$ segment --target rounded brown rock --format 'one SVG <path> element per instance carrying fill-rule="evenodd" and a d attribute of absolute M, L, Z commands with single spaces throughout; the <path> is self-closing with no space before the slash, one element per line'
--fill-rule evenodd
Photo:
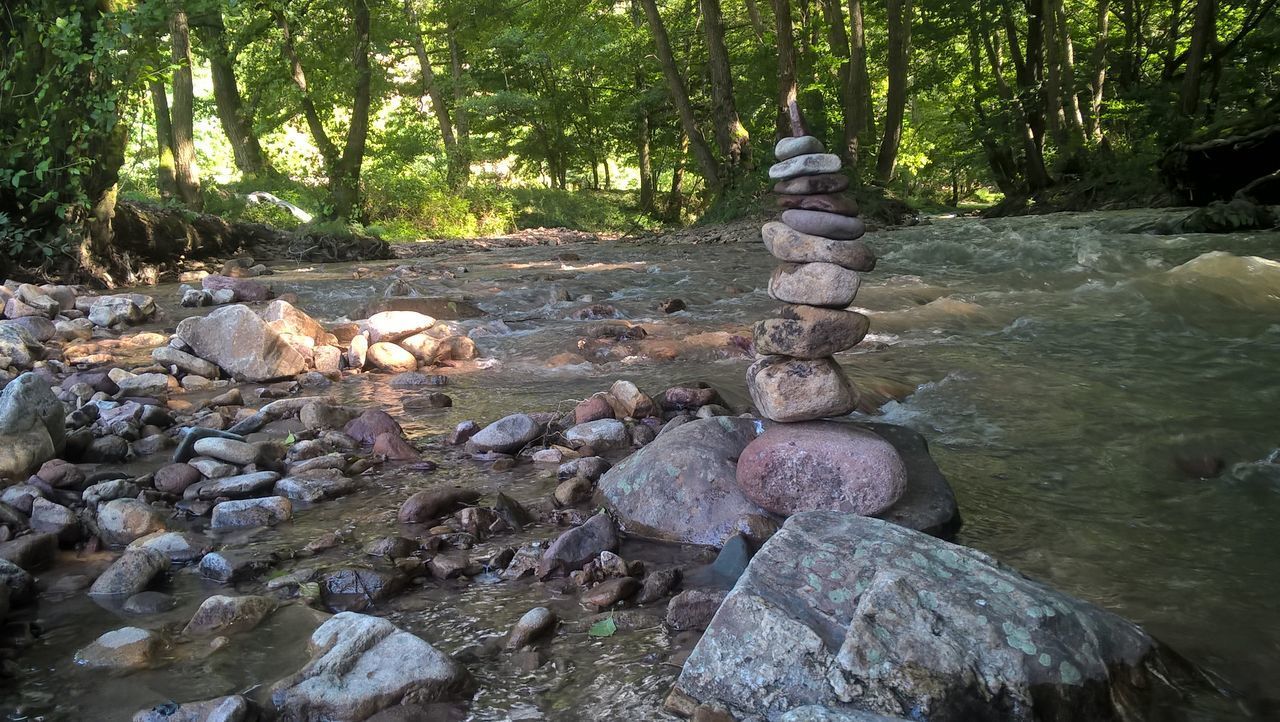
<path fill-rule="evenodd" d="M 832 263 L 854 271 L 871 271 L 876 267 L 875 253 L 861 240 L 836 240 L 801 232 L 779 221 L 766 223 L 762 228 L 762 238 L 768 251 L 781 261 L 792 263 Z"/>
<path fill-rule="evenodd" d="M 857 391 L 833 359 L 800 359 L 774 355 L 761 357 L 747 371 L 748 389 L 759 414 L 765 418 L 782 423 L 814 420 L 845 415 L 856 409 L 858 398 Z"/>
<path fill-rule="evenodd" d="M 776 268 L 769 281 L 768 292 L 772 298 L 787 303 L 838 308 L 844 308 L 854 300 L 860 284 L 858 273 L 834 264 L 816 262 L 799 264 L 783 263 Z"/>
<path fill-rule="evenodd" d="M 788 305 L 782 309 L 778 318 L 765 319 L 756 323 L 754 329 L 754 340 L 757 352 L 763 354 L 775 354 L 807 359 L 825 358 L 854 346 L 862 340 L 869 328 L 869 318 L 856 312 L 801 305 Z"/>
<path fill-rule="evenodd" d="M 775 193 L 803 195 L 837 193 L 848 189 L 850 185 L 850 178 L 840 173 L 821 174 L 797 177 L 781 181 L 775 184 L 773 189 Z"/>

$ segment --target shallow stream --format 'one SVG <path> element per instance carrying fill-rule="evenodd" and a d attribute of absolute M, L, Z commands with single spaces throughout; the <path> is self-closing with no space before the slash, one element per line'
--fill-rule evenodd
<path fill-rule="evenodd" d="M 1194 719 L 1233 719 L 1247 708 L 1280 715 L 1274 683 L 1280 676 L 1280 560 L 1274 547 L 1280 511 L 1280 465 L 1270 463 L 1280 441 L 1280 264 L 1253 257 L 1280 259 L 1280 233 L 1160 236 L 1131 233 L 1157 211 L 1054 215 L 993 221 L 939 219 L 926 226 L 869 235 L 881 259 L 855 302 L 871 314 L 873 336 L 839 361 L 880 388 L 915 390 L 882 408 L 884 420 L 918 428 L 956 490 L 965 524 L 957 541 L 982 550 L 1038 579 L 1133 619 L 1220 680 L 1224 695 L 1198 693 L 1189 706 Z M 346 401 L 381 405 L 397 417 L 420 446 L 466 418 L 484 422 L 515 411 L 560 410 L 624 377 L 653 393 L 685 380 L 709 381 L 734 405 L 746 405 L 742 336 L 774 307 L 762 290 L 772 263 L 761 244 L 675 245 L 610 243 L 478 250 L 379 264 L 281 267 L 270 280 L 278 292 L 296 292 L 299 306 L 326 322 L 350 316 L 398 277 L 422 295 L 466 297 L 492 315 L 474 337 L 488 362 L 446 370 L 454 406 L 441 412 L 405 411 L 382 375 L 349 378 L 332 390 Z M 156 627 L 184 623 L 201 599 L 222 589 L 187 573 L 174 576 L 179 608 L 163 615 L 128 619 L 95 606 L 80 590 L 55 603 L 47 592 L 35 616 L 42 634 L 18 660 L 23 675 L 0 694 L 0 708 L 52 719 L 126 720 L 135 710 L 169 699 L 197 699 L 267 686 L 305 661 L 305 637 L 316 622 L 310 612 L 292 606 L 208 657 L 176 646 L 171 664 L 116 679 L 74 667 L 72 654 L 100 633 L 127 624 Z M 547 650 L 548 663 L 531 671 L 504 655 L 482 655 L 467 664 L 481 682 L 469 719 L 666 719 L 660 705 L 692 640 L 662 631 L 659 611 L 610 638 L 587 638 L 584 623 L 569 624 Z M 425 457 L 441 463 L 436 472 L 387 469 L 356 495 L 301 511 L 292 525 L 220 543 L 296 549 L 325 531 L 352 529 L 358 541 L 325 554 L 363 564 L 362 542 L 396 531 L 395 510 L 412 489 L 452 480 L 531 501 L 549 496 L 555 473 L 526 464 L 501 473 L 428 444 Z M 469 582 L 418 585 L 378 611 L 454 654 L 503 633 L 527 608 L 548 603 L 570 622 L 589 617 L 574 600 L 530 581 L 503 582 L 486 575 Z M 606 348 L 589 364 L 578 345 L 588 321 L 568 318 L 591 304 L 610 304 L 624 320 L 645 325 L 651 340 L 634 356 Z M 621 556 L 697 565 L 708 558 L 697 550 L 631 542 Z M 104 553 L 45 574 L 46 587 L 67 574 L 89 574 L 110 558 Z M 169 330 L 180 316 L 175 286 L 145 289 L 163 303 Z M 544 526 L 487 542 L 494 547 L 553 536 L 557 530 Z M 679 297 L 688 309 L 668 316 L 655 308 L 659 300 Z M 244 594 L 262 591 L 259 581 L 238 587 Z M 1196 478 L 1220 462 L 1217 478 Z"/>

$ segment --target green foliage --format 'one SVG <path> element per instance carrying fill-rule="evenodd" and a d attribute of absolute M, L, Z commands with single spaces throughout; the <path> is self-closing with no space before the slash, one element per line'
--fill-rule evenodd
<path fill-rule="evenodd" d="M 612 615 L 595 623 L 589 628 L 588 632 L 589 636 L 603 638 L 613 636 L 617 631 L 617 624 Z"/>

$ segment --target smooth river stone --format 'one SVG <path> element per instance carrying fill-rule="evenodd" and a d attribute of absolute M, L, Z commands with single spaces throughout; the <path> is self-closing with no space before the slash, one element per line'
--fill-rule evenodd
<path fill-rule="evenodd" d="M 769 178 L 775 180 L 784 180 L 802 176 L 809 176 L 821 174 L 835 173 L 841 169 L 841 162 L 838 156 L 831 154 L 806 154 L 791 158 L 773 165 L 769 170 Z"/>
<path fill-rule="evenodd" d="M 826 212 L 800 209 L 792 209 L 782 212 L 781 221 L 799 232 L 840 240 L 852 240 L 860 238 L 866 231 L 865 225 L 861 219 Z"/>
<path fill-rule="evenodd" d="M 836 511 L 873 516 L 883 513 L 895 504 L 907 488 L 907 470 L 902 457 L 893 445 L 878 435 L 843 423 L 827 422 L 776 425 L 751 442 L 739 457 L 736 477 L 738 485 L 746 497 L 767 511 L 785 516 L 805 511 Z"/>
<path fill-rule="evenodd" d="M 772 298 L 787 303 L 838 308 L 845 308 L 854 300 L 860 283 L 858 273 L 830 263 L 807 263 L 803 264 L 783 263 L 775 269 L 769 281 L 768 292 Z"/>
<path fill-rule="evenodd" d="M 866 244 L 858 240 L 851 241 L 835 240 L 800 232 L 783 223 L 775 221 L 765 224 L 762 229 L 762 237 L 768 251 L 779 260 L 791 263 L 811 263 L 818 262 L 831 263 L 856 271 L 872 271 L 876 264 L 875 255 Z"/>
<path fill-rule="evenodd" d="M 775 156 L 778 161 L 784 161 L 797 156 L 809 154 L 816 154 L 821 153 L 825 150 L 820 140 L 815 137 L 806 135 L 806 136 L 782 138 L 775 146 Z"/>
<path fill-rule="evenodd" d="M 798 359 L 781 356 L 764 356 L 750 366 L 747 373 L 748 389 L 758 412 L 762 417 L 778 422 L 799 422 L 846 415 L 857 408 L 858 393 L 834 359 Z"/>
<path fill-rule="evenodd" d="M 841 173 L 817 174 L 780 181 L 774 185 L 773 192 L 780 194 L 793 194 L 804 195 L 838 193 L 847 189 L 850 185 L 850 179 Z"/>
<path fill-rule="evenodd" d="M 869 328 L 869 319 L 865 316 L 855 312 L 801 305 L 790 305 L 781 309 L 780 317 L 762 320 L 756 323 L 754 329 L 754 341 L 757 352 L 763 354 L 774 354 L 809 359 L 825 358 L 854 346 L 862 340 Z"/>
<path fill-rule="evenodd" d="M 778 207 L 786 209 L 793 208 L 828 212 L 848 216 L 856 216 L 860 207 L 852 195 L 842 193 L 838 194 L 828 193 L 812 195 L 782 194 L 776 196 L 776 203 Z"/>

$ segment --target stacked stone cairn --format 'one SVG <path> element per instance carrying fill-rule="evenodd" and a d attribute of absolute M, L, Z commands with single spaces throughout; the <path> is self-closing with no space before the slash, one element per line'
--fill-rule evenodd
<path fill-rule="evenodd" d="M 772 274 L 768 286 L 768 295 L 784 304 L 777 317 L 757 322 L 753 338 L 760 357 L 748 370 L 748 388 L 760 415 L 775 422 L 800 422 L 844 415 L 856 409 L 859 394 L 832 356 L 859 343 L 870 327 L 866 316 L 846 309 L 853 301 L 860 284 L 860 273 L 873 270 L 877 259 L 861 238 L 866 225 L 857 217 L 857 202 L 845 193 L 850 179 L 841 173 L 841 159 L 825 152 L 818 138 L 803 135 L 781 139 L 774 150 L 778 162 L 769 169 L 779 205 L 784 209 L 780 220 L 763 225 L 762 238 L 769 252 L 781 262 Z"/>
<path fill-rule="evenodd" d="M 860 238 L 866 230 L 853 199 L 844 192 L 849 184 L 837 156 L 824 153 L 820 141 L 804 133 L 797 110 L 792 106 L 793 136 L 779 141 L 774 152 L 779 162 L 769 169 L 782 211 L 781 220 L 765 224 L 761 232 L 767 249 L 782 262 L 773 272 L 767 289 L 771 297 L 785 304 L 777 316 L 756 323 L 753 338 L 760 357 L 748 370 L 748 388 L 760 416 L 775 423 L 748 444 L 737 460 L 736 482 L 745 497 L 765 511 L 785 518 L 797 512 L 827 510 L 873 516 L 888 513 L 905 493 L 908 479 L 904 461 L 893 444 L 867 427 L 823 419 L 846 415 L 858 407 L 859 394 L 832 355 L 859 344 L 869 328 L 867 316 L 847 310 L 859 289 L 860 273 L 875 269 L 875 256 Z"/>

